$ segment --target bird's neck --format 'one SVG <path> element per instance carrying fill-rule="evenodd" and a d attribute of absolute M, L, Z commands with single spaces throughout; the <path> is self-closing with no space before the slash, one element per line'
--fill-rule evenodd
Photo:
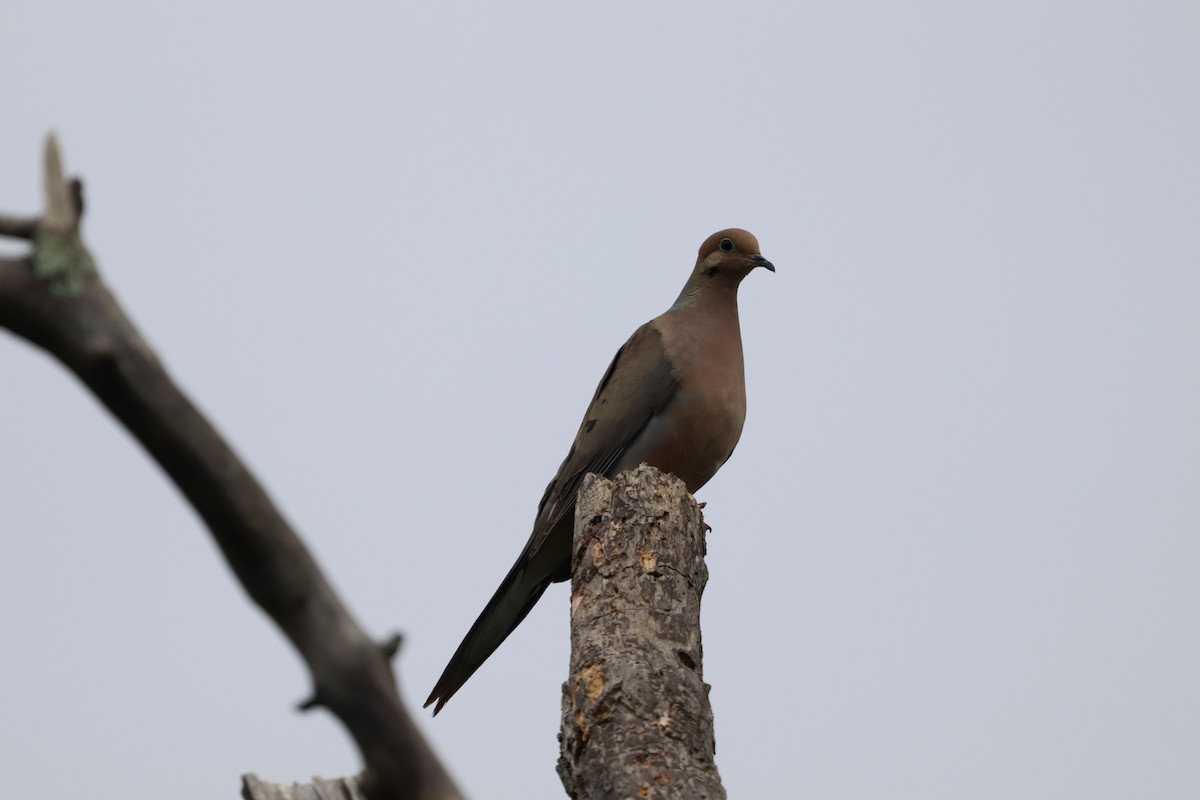
<path fill-rule="evenodd" d="M 741 391 L 744 404 L 743 373 L 743 359 L 737 303 L 737 284 L 711 282 L 702 276 L 700 281 L 689 281 L 671 309 L 657 318 L 656 325 L 663 337 L 668 351 L 675 354 L 687 354 L 700 372 L 691 374 L 693 379 L 697 377 L 713 391 L 733 390 L 733 398 Z"/>
<path fill-rule="evenodd" d="M 677 323 L 688 319 L 697 320 L 693 330 L 717 333 L 726 337 L 740 349 L 740 328 L 737 304 L 737 283 L 716 283 L 704 277 L 688 282 L 671 308 L 663 317 L 673 317 Z M 719 346 L 719 342 L 712 345 Z"/>
<path fill-rule="evenodd" d="M 677 313 L 688 313 L 713 314 L 732 313 L 735 319 L 737 314 L 737 294 L 738 284 L 725 281 L 717 282 L 709 278 L 702 276 L 688 281 L 670 310 Z"/>

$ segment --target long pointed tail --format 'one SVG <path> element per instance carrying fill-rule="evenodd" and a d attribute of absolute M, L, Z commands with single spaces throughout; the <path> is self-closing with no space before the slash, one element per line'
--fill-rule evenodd
<path fill-rule="evenodd" d="M 530 577 L 522 560 L 517 561 L 477 619 L 450 660 L 425 703 L 424 708 L 436 702 L 433 712 L 435 716 L 449 700 L 499 646 L 526 616 L 541 596 L 550 582 L 549 578 L 538 580 Z"/>

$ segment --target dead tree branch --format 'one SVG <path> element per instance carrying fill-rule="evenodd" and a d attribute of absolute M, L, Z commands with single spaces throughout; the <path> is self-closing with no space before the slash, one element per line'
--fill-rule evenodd
<path fill-rule="evenodd" d="M 302 785 L 296 784 L 288 785 L 263 782 L 253 774 L 243 776 L 242 796 L 244 800 L 365 800 L 354 778 L 345 778 L 330 780 L 314 777 L 310 783 Z"/>
<path fill-rule="evenodd" d="M 644 465 L 611 481 L 587 475 L 578 493 L 572 573 L 570 678 L 563 688 L 563 711 L 558 770 L 569 795 L 577 800 L 652 798 L 664 800 L 715 800 L 726 797 L 716 768 L 712 712 L 702 674 L 702 652 L 699 622 L 700 600 L 707 578 L 704 523 L 698 507 L 681 480 Z"/>
<path fill-rule="evenodd" d="M 309 667 L 315 690 L 306 707 L 324 705 L 344 723 L 366 762 L 361 785 L 370 798 L 458 798 L 459 793 L 402 706 L 389 662 L 388 647 L 374 642 L 348 613 L 305 547 L 245 465 L 175 383 L 104 284 L 79 234 L 84 201 L 80 182 L 65 182 L 57 145 L 51 136 L 45 147 L 45 207 L 39 220 L 0 217 L 0 234 L 33 240 L 33 253 L 23 258 L 0 258 L 0 325 L 50 353 L 75 374 L 134 436 L 169 475 L 203 519 L 247 593 L 286 634 Z"/>

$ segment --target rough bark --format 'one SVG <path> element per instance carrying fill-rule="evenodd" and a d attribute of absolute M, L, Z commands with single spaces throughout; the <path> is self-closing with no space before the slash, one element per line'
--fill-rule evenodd
<path fill-rule="evenodd" d="M 716 768 L 712 712 L 702 674 L 702 654 L 699 621 L 701 595 L 706 582 L 705 527 L 699 508 L 680 480 L 645 465 L 609 481 L 589 474 L 580 486 L 576 510 L 571 609 L 571 656 L 569 681 L 563 686 L 563 711 L 558 770 L 568 794 L 577 800 L 626 800 L 630 798 L 713 800 L 726 797 Z"/>
<path fill-rule="evenodd" d="M 310 784 L 276 784 L 262 781 L 254 774 L 243 775 L 242 797 L 246 800 L 365 800 L 355 778 L 342 778 L 330 780 L 314 776 Z"/>
<path fill-rule="evenodd" d="M 367 768 L 359 780 L 370 798 L 458 798 L 460 794 L 418 731 L 401 702 L 389 661 L 400 643 L 397 636 L 384 646 L 373 641 L 350 615 L 299 538 L 237 455 L 178 387 L 106 287 L 78 233 L 84 204 L 81 183 L 64 181 L 57 145 L 51 137 L 46 143 L 44 214 L 37 220 L 0 216 L 0 234 L 33 240 L 33 254 L 24 258 L 0 258 L 0 325 L 49 352 L 80 379 L 158 462 L 201 516 L 247 593 L 277 623 L 308 665 L 314 685 L 313 697 L 303 707 L 325 706 L 343 722 L 358 746 Z"/>

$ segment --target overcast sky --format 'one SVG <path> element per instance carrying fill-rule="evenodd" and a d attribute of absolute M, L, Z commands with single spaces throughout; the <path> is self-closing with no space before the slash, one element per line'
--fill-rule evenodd
<path fill-rule="evenodd" d="M 1178 2 L 505 4 L 17 3 L 0 4 L 0 208 L 13 213 L 37 209 L 39 144 L 48 128 L 60 132 L 69 169 L 87 180 L 86 237 L 109 283 L 176 376 L 265 482 L 371 633 L 404 632 L 400 686 L 414 710 L 524 544 L 539 501 L 612 354 L 634 328 L 672 303 L 705 236 L 728 225 L 751 229 L 779 271 L 752 273 L 740 292 L 750 412 L 739 450 L 701 495 L 712 528 L 702 623 L 722 776 L 731 798 L 1197 798 L 1200 777 L 1200 5 Z M 299 659 L 233 581 L 205 531 L 159 471 L 70 375 L 6 332 L 0 335 L 0 763 L 11 797 L 235 798 L 243 771 L 281 782 L 357 771 L 357 754 L 329 715 L 292 712 L 310 688 Z M 477 798 L 559 798 L 556 734 L 568 656 L 567 587 L 558 586 L 425 731 L 464 789 Z"/>

